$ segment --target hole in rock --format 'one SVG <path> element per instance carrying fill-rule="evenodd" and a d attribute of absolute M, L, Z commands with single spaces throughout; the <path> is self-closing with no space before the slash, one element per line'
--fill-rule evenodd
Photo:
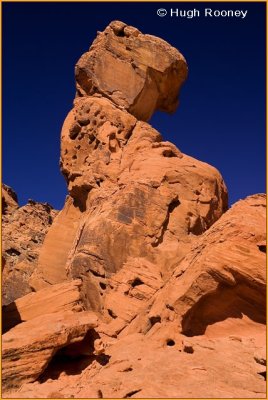
<path fill-rule="evenodd" d="M 174 151 L 171 150 L 171 149 L 167 149 L 163 151 L 162 154 L 164 157 L 169 157 L 169 158 L 173 157 L 177 157 L 177 156 Z"/>
<path fill-rule="evenodd" d="M 80 342 L 73 343 L 58 350 L 52 358 L 43 372 L 39 377 L 38 381 L 42 383 L 46 382 L 49 378 L 53 380 L 58 379 L 61 374 L 67 375 L 69 376 L 74 375 L 78 375 L 94 361 L 98 362 L 100 365 L 104 366 L 109 362 L 110 356 L 103 354 L 97 356 L 93 354 L 94 348 L 94 341 L 100 338 L 99 334 L 94 330 L 90 330 L 86 335 L 84 339 Z"/>
<path fill-rule="evenodd" d="M 175 341 L 171 339 L 168 339 L 166 343 L 168 347 L 169 346 L 174 346 L 175 345 Z"/>
<path fill-rule="evenodd" d="M 133 279 L 135 280 L 131 282 L 131 285 L 133 288 L 140 285 L 144 284 L 144 283 L 141 279 L 137 277 L 138 278 Z"/>
<path fill-rule="evenodd" d="M 161 317 L 159 316 L 153 316 L 149 318 L 150 324 L 151 322 L 151 327 L 155 325 L 157 323 L 161 322 Z"/>
<path fill-rule="evenodd" d="M 109 309 L 107 310 L 109 315 L 114 319 L 118 317 L 117 316 L 111 309 Z"/>
<path fill-rule="evenodd" d="M 111 357 L 111 356 L 105 354 L 101 354 L 95 357 L 95 358 L 98 363 L 103 366 L 104 366 L 108 364 Z"/>
<path fill-rule="evenodd" d="M 258 245 L 258 247 L 261 252 L 266 253 L 266 245 Z"/>
<path fill-rule="evenodd" d="M 114 34 L 119 37 L 124 37 L 125 35 L 123 27 L 122 29 L 118 30 L 114 30 Z"/>
<path fill-rule="evenodd" d="M 194 352 L 194 350 L 192 346 L 190 345 L 185 345 L 183 349 L 184 352 L 189 354 L 193 354 Z"/>
<path fill-rule="evenodd" d="M 82 128 L 78 125 L 80 124 L 76 124 L 70 129 L 69 134 L 70 138 L 73 140 L 75 140 L 77 137 L 81 129 Z"/>
<path fill-rule="evenodd" d="M 264 372 L 258 372 L 258 375 L 262 376 L 266 382 L 266 371 L 262 371 Z"/>
<path fill-rule="evenodd" d="M 202 297 L 184 316 L 182 320 L 182 333 L 189 337 L 194 336 L 203 335 L 208 327 L 213 324 L 227 320 L 229 318 L 242 320 L 245 316 L 253 322 L 260 324 L 265 324 L 266 314 L 266 301 L 265 286 L 251 286 L 246 282 L 240 282 L 235 286 L 231 287 L 221 283 L 213 293 L 210 293 Z"/>
<path fill-rule="evenodd" d="M 105 290 L 106 288 L 106 284 L 102 282 L 99 282 L 99 287 L 100 285 L 101 289 Z"/>
<path fill-rule="evenodd" d="M 7 250 L 6 249 L 6 253 L 11 256 L 19 256 L 21 254 L 20 251 L 16 250 L 18 249 L 11 248 Z"/>

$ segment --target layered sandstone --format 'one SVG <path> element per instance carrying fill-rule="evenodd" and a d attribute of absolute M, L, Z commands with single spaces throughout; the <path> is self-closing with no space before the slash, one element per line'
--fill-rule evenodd
<path fill-rule="evenodd" d="M 148 122 L 155 110 L 174 112 L 177 106 L 180 89 L 187 76 L 187 64 L 180 52 L 161 39 L 145 34 L 119 21 L 114 21 L 104 31 L 100 32 L 90 48 L 75 65 L 76 95 L 73 108 L 66 117 L 61 134 L 61 170 L 66 180 L 69 193 L 63 209 L 55 218 L 38 252 L 38 262 L 31 274 L 28 285 L 36 291 L 14 301 L 5 310 L 8 331 L 4 336 L 4 396 L 10 398 L 167 398 L 171 397 L 184 398 L 265 398 L 266 356 L 265 348 L 266 286 L 265 263 L 266 243 L 265 238 L 266 199 L 264 194 L 251 195 L 228 209 L 228 193 L 221 174 L 213 167 L 184 154 L 173 144 L 165 140 Z M 13 191 L 5 193 L 6 212 L 9 216 L 19 211 Z M 32 351 L 37 364 L 25 371 Z"/>
<path fill-rule="evenodd" d="M 210 337 L 225 336 L 237 333 L 243 336 L 258 337 L 265 334 L 266 302 L 266 270 L 265 266 L 266 254 L 266 231 L 265 227 L 266 213 L 266 195 L 252 195 L 238 202 L 229 210 L 209 229 L 193 243 L 191 249 L 185 257 L 176 267 L 163 288 L 154 295 L 147 309 L 140 313 L 128 329 L 132 331 L 136 329 L 145 331 L 150 319 L 158 317 L 164 323 L 176 320 L 177 328 L 183 335 L 191 337 L 205 334 Z M 157 328 L 161 330 L 161 325 Z"/>
<path fill-rule="evenodd" d="M 10 329 L 18 324 L 46 314 L 57 313 L 61 313 L 67 311 L 72 311 L 76 312 L 83 311 L 85 308 L 81 296 L 81 280 L 73 280 L 75 281 L 66 282 L 55 285 L 51 285 L 37 292 L 32 292 L 24 296 L 17 299 L 13 302 L 3 307 L 3 314 L 2 323 L 4 332 Z"/>
<path fill-rule="evenodd" d="M 9 389 L 21 386 L 23 383 L 35 381 L 42 373 L 55 353 L 59 350 L 73 343 L 81 342 L 89 331 L 97 326 L 97 319 L 95 315 L 89 312 L 80 313 L 78 314 L 70 312 L 61 312 L 63 313 L 48 314 L 37 317 L 36 318 L 20 324 L 5 334 L 2 339 L 2 379 L 3 389 Z"/>

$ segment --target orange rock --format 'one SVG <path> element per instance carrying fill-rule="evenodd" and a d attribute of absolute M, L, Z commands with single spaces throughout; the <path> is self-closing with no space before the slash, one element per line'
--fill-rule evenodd
<path fill-rule="evenodd" d="M 39 290 L 50 285 L 62 282 L 67 279 L 66 266 L 68 260 L 69 252 L 71 251 L 80 222 L 81 214 L 79 208 L 73 206 L 73 200 L 69 197 L 67 197 L 63 210 L 60 211 L 56 217 L 53 224 L 50 229 L 44 240 L 44 244 L 40 250 L 38 265 L 30 279 L 30 284 L 35 290 Z"/>
<path fill-rule="evenodd" d="M 4 220 L 8 219 L 9 218 L 5 216 L 9 216 L 19 207 L 18 204 L 18 199 L 16 194 L 11 187 L 8 186 L 4 184 L 2 184 L 2 215 Z"/>
<path fill-rule="evenodd" d="M 84 307 L 80 292 L 82 283 L 81 280 L 77 280 L 55 285 L 51 285 L 37 292 L 33 292 L 26 295 L 3 307 L 3 329 L 4 331 L 8 330 L 19 323 L 24 322 L 45 314 L 65 312 L 66 311 L 76 311 L 76 312 L 84 310 Z"/>
<path fill-rule="evenodd" d="M 83 297 L 88 308 L 105 314 L 105 306 L 103 301 L 110 276 L 120 270 L 129 258 L 144 258 L 146 262 L 154 263 L 165 279 L 169 276 L 177 262 L 187 253 L 193 240 L 215 222 L 227 208 L 227 190 L 220 174 L 216 169 L 181 153 L 172 143 L 162 141 L 161 135 L 147 123 L 136 119 L 127 107 L 119 107 L 113 96 L 101 96 L 101 89 L 97 97 L 92 91 L 80 93 L 81 97 L 75 99 L 73 108 L 64 122 L 61 139 L 61 169 L 66 179 L 70 196 L 63 210 L 56 219 L 46 238 L 41 251 L 38 268 L 31 279 L 31 285 L 37 290 L 46 285 L 58 283 L 69 278 L 73 279 L 80 278 L 83 282 Z M 91 59 L 91 51 L 82 57 L 89 68 L 97 74 L 99 69 L 90 64 L 100 59 L 102 51 L 109 53 L 110 39 L 120 50 L 125 40 L 137 41 L 148 50 L 144 53 L 143 47 L 134 51 L 136 61 L 144 65 L 144 56 L 149 63 L 155 52 L 159 47 L 159 63 L 173 62 L 182 56 L 170 46 L 160 40 L 133 31 L 120 23 L 113 23 L 96 40 L 92 46 L 92 53 L 96 55 Z M 165 93 L 166 103 L 173 102 L 172 92 L 163 84 L 166 78 L 162 77 L 161 96 Z M 117 35 L 119 27 L 128 32 L 125 36 Z M 174 79 L 180 79 L 178 75 L 174 74 Z M 143 91 L 149 90 L 145 85 Z M 126 57 L 125 64 L 130 61 Z"/>
<path fill-rule="evenodd" d="M 27 322 L 20 324 L 4 335 L 4 378 L 5 396 L 9 398 L 179 398 L 265 398 L 266 354 L 265 330 L 266 282 L 265 258 L 266 246 L 265 225 L 266 211 L 265 194 L 254 195 L 238 202 L 229 211 L 227 190 L 220 173 L 213 167 L 184 154 L 173 144 L 162 139 L 161 134 L 146 122 L 155 110 L 175 111 L 180 88 L 187 75 L 186 62 L 181 54 L 165 42 L 118 21 L 113 21 L 96 39 L 88 52 L 83 55 L 76 65 L 76 82 L 77 94 L 74 104 L 63 125 L 61 137 L 61 170 L 67 182 L 69 194 L 63 209 L 57 216 L 47 234 L 40 252 L 38 264 L 30 278 L 30 286 L 39 291 L 15 301 L 16 309 Z M 7 219 L 17 206 L 10 192 L 6 197 Z M 93 316 L 84 312 L 70 314 L 65 310 L 80 311 L 83 308 L 95 311 L 99 319 L 98 327 Z M 12 385 L 18 386 L 11 392 Z"/>
<path fill-rule="evenodd" d="M 75 71 L 77 92 L 78 96 L 90 96 L 95 94 L 107 97 L 118 106 L 124 108 L 140 120 L 148 120 L 155 110 L 174 112 L 178 103 L 178 95 L 180 88 L 187 76 L 187 64 L 181 53 L 163 40 L 151 35 L 144 35 L 137 29 L 115 20 L 96 38 L 88 52 L 84 53 L 76 65 Z"/>
<path fill-rule="evenodd" d="M 49 314 L 40 316 L 18 325 L 2 336 L 2 384 L 4 390 L 10 389 L 21 386 L 23 383 L 32 382 L 40 376 L 57 350 L 76 342 L 82 341 L 88 331 L 97 326 L 97 318 L 92 312 L 74 313 L 68 312 Z"/>
<path fill-rule="evenodd" d="M 169 321 L 172 314 L 177 320 L 178 328 L 186 336 L 199 336 L 205 334 L 211 337 L 218 336 L 227 336 L 233 333 L 239 333 L 243 336 L 256 337 L 265 333 L 266 277 L 265 261 L 266 257 L 261 244 L 265 240 L 266 196 L 261 194 L 250 196 L 237 203 L 197 240 L 193 244 L 190 251 L 175 269 L 170 279 L 163 288 L 154 297 L 147 319 L 155 314 L 160 315 L 163 321 Z M 138 326 L 138 320 L 134 324 Z"/>
<path fill-rule="evenodd" d="M 3 205 L 2 230 L 2 251 L 5 267 L 3 272 L 2 287 L 2 300 L 4 305 L 8 304 L 18 298 L 32 291 L 29 281 L 32 274 L 36 268 L 39 255 L 39 251 L 45 236 L 57 212 L 47 203 L 38 203 L 31 200 L 23 207 L 19 207 L 17 203 L 17 198 L 13 190 L 5 185 L 3 185 L 2 196 Z"/>

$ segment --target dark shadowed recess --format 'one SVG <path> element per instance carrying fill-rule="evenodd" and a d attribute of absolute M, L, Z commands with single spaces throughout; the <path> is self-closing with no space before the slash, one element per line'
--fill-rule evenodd
<path fill-rule="evenodd" d="M 234 288 L 220 283 L 214 292 L 206 295 L 199 300 L 185 315 L 182 321 L 182 333 L 188 336 L 196 336 L 204 334 L 208 326 L 227 319 L 228 318 L 235 318 L 242 319 L 245 314 L 250 320 L 264 325 L 266 321 L 266 287 L 257 287 L 246 284 L 242 280 Z"/>

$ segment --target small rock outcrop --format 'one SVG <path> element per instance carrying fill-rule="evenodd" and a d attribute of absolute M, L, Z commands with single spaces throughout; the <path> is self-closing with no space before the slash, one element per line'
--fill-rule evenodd
<path fill-rule="evenodd" d="M 40 248 L 57 212 L 47 203 L 40 203 L 30 200 L 25 206 L 19 207 L 16 193 L 11 188 L 6 185 L 2 185 L 2 265 L 3 269 L 2 286 L 2 304 L 6 305 L 32 291 L 29 282 L 31 276 L 37 265 Z"/>
<path fill-rule="evenodd" d="M 19 209 L 14 191 L 5 187 L 3 201 L 5 240 L 4 295 L 8 304 L 4 307 L 3 366 L 4 398 L 16 398 L 266 398 L 266 358 L 265 346 L 266 298 L 265 240 L 266 198 L 265 194 L 256 194 L 239 201 L 228 210 L 228 192 L 220 172 L 213 167 L 184 154 L 149 124 L 150 117 L 157 110 L 172 112 L 176 110 L 180 89 L 187 76 L 188 67 L 182 54 L 163 40 L 146 34 L 120 21 L 113 21 L 103 32 L 99 32 L 90 49 L 80 58 L 75 67 L 76 91 L 73 107 L 65 119 L 62 130 L 60 167 L 66 181 L 69 193 L 62 210 L 56 214 L 49 206 L 31 203 Z M 35 253 L 34 262 L 29 260 L 29 250 Z M 26 270 L 27 280 L 19 273 Z M 17 251 L 12 257 L 10 248 Z M 9 284 L 8 276 L 16 283 Z M 26 245 L 24 233 L 28 235 Z"/>
<path fill-rule="evenodd" d="M 61 283 L 56 285 L 51 285 L 37 292 L 32 292 L 24 296 L 17 299 L 13 302 L 3 307 L 3 313 L 2 324 L 4 332 L 10 329 L 18 324 L 46 314 L 66 312 L 67 311 L 72 311 L 77 312 L 85 310 L 81 296 L 81 280 L 73 280 L 73 281 Z"/>
<path fill-rule="evenodd" d="M 4 390 L 19 387 L 24 383 L 35 381 L 43 372 L 52 358 L 55 352 L 69 345 L 83 340 L 89 330 L 94 329 L 97 325 L 97 319 L 95 315 L 89 312 L 79 313 L 65 312 L 42 315 L 36 318 L 20 324 L 2 336 L 2 384 Z"/>

